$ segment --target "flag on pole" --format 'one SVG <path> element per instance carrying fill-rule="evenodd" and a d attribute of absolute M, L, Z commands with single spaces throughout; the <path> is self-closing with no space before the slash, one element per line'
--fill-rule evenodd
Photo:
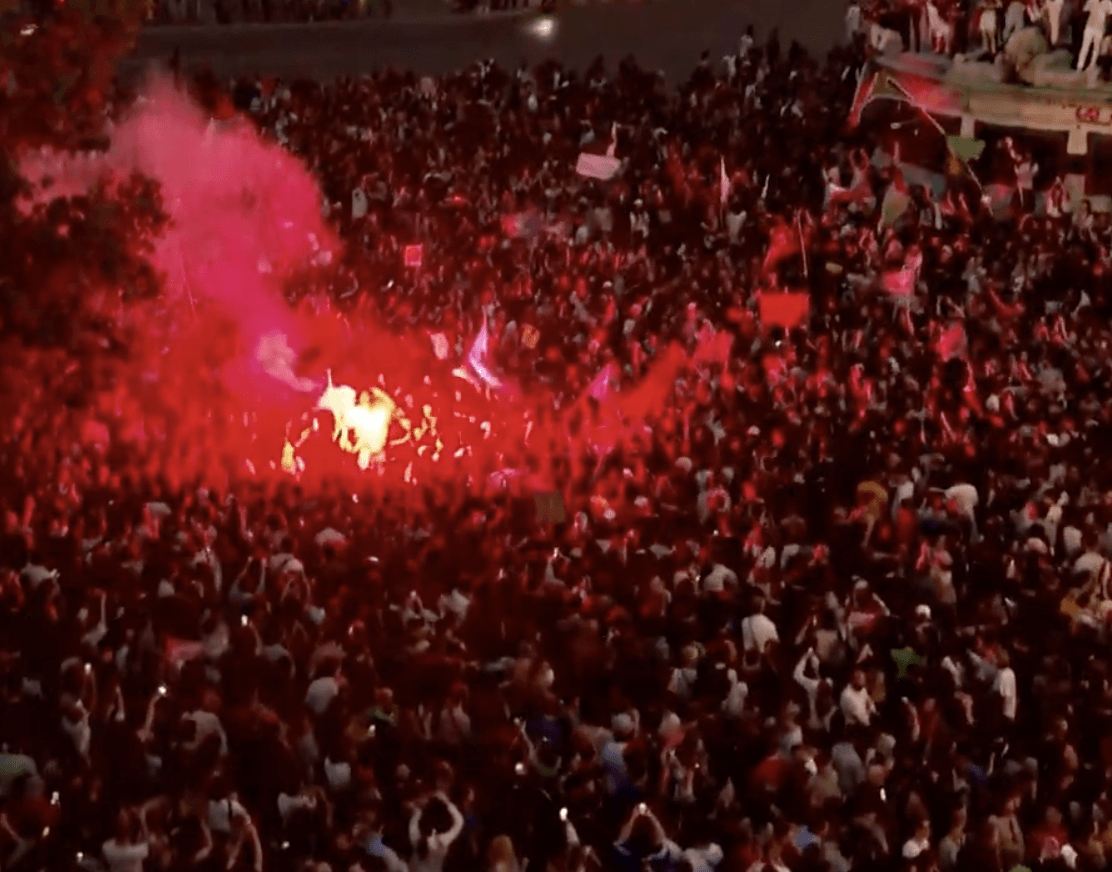
<path fill-rule="evenodd" d="M 803 322 L 808 316 L 810 299 L 807 293 L 790 292 L 792 293 L 762 293 L 759 299 L 760 320 L 762 328 L 767 330 L 775 326 L 780 326 L 786 329 L 794 328 Z"/>
<path fill-rule="evenodd" d="M 613 389 L 613 384 L 616 374 L 616 364 L 612 361 L 604 366 L 588 387 L 586 392 L 591 398 L 600 403 L 604 402 Z"/>
<path fill-rule="evenodd" d="M 724 157 L 720 157 L 720 177 L 719 181 L 720 187 L 720 206 L 724 210 L 729 199 L 731 189 L 730 180 L 727 174 L 724 159 Z"/>
<path fill-rule="evenodd" d="M 862 113 L 864 108 L 872 98 L 877 81 L 878 73 L 874 72 L 869 74 L 861 76 L 858 80 L 848 119 L 848 125 L 850 129 L 856 128 L 860 122 Z"/>
<path fill-rule="evenodd" d="M 885 194 L 881 206 L 881 213 L 878 228 L 878 233 L 882 233 L 897 222 L 907 210 L 911 203 L 911 199 L 903 174 L 898 172 Z"/>
<path fill-rule="evenodd" d="M 915 291 L 916 277 L 916 270 L 911 267 L 905 267 L 899 270 L 890 271 L 883 276 L 882 283 L 886 293 L 896 297 L 912 297 Z"/>
<path fill-rule="evenodd" d="M 948 150 L 963 161 L 967 162 L 978 159 L 983 152 L 986 144 L 983 140 L 951 135 L 946 138 Z"/>
<path fill-rule="evenodd" d="M 967 352 L 967 337 L 962 323 L 955 321 L 941 331 L 936 341 L 936 349 L 938 354 L 943 360 L 948 361 L 957 357 L 964 357 Z"/>
<path fill-rule="evenodd" d="M 620 161 L 612 155 L 600 155 L 583 152 L 579 156 L 576 168 L 576 173 L 581 176 L 598 179 L 602 181 L 609 181 L 616 175 L 620 167 Z"/>
<path fill-rule="evenodd" d="M 797 232 L 797 227 L 793 224 L 783 224 L 774 228 L 770 235 L 769 245 L 763 265 L 762 272 L 767 273 L 773 270 L 783 261 L 800 253 L 800 236 Z"/>
<path fill-rule="evenodd" d="M 489 336 L 485 314 L 481 329 L 472 346 L 468 356 L 468 362 L 473 372 L 489 387 L 493 390 L 497 390 L 502 387 L 502 382 L 489 369 L 486 363 L 489 352 Z"/>
<path fill-rule="evenodd" d="M 946 136 L 947 152 L 946 173 L 952 177 L 960 177 L 968 171 L 970 162 L 979 158 L 985 147 L 985 141 L 958 136 Z"/>

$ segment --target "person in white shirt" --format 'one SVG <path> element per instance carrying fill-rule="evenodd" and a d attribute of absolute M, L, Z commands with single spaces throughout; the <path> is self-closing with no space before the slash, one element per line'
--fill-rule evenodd
<path fill-rule="evenodd" d="M 1000 697 L 1001 710 L 1003 717 L 1009 722 L 1015 722 L 1018 698 L 1016 677 L 1014 671 L 1010 666 L 1010 662 L 1006 652 L 1001 652 L 998 661 L 998 670 L 993 681 L 993 692 Z"/>
<path fill-rule="evenodd" d="M 1105 33 L 1107 19 L 1112 10 L 1112 0 L 1088 0 L 1084 8 L 1088 13 L 1076 69 L 1080 71 L 1085 70 L 1097 60 Z"/>
<path fill-rule="evenodd" d="M 147 840 L 138 836 L 136 832 L 138 825 L 127 811 L 121 811 L 117 817 L 116 835 L 102 845 L 102 854 L 110 872 L 142 872 L 144 863 L 151 851 Z"/>
<path fill-rule="evenodd" d="M 741 633 L 744 650 L 748 652 L 753 651 L 763 653 L 769 642 L 779 642 L 778 631 L 773 621 L 763 614 L 764 600 L 760 599 L 758 606 L 758 611 L 744 619 L 741 623 Z"/>
<path fill-rule="evenodd" d="M 913 860 L 926 852 L 930 849 L 930 824 L 928 820 L 922 820 L 917 825 L 914 834 L 904 843 L 901 854 L 904 859 Z"/>
<path fill-rule="evenodd" d="M 419 806 L 410 819 L 409 836 L 414 852 L 410 860 L 410 872 L 442 872 L 445 860 L 450 848 L 463 831 L 464 818 L 458 809 L 443 792 L 438 792 L 429 798 L 438 799 L 446 808 L 451 820 L 450 828 L 444 832 L 434 831 L 431 818 L 426 814 L 428 806 L 426 801 Z"/>
<path fill-rule="evenodd" d="M 840 699 L 840 707 L 847 725 L 857 724 L 868 727 L 876 713 L 876 706 L 866 688 L 865 675 L 862 670 L 854 670 L 851 681 L 842 692 Z"/>
<path fill-rule="evenodd" d="M 724 860 L 724 853 L 721 847 L 715 843 L 711 842 L 702 846 L 689 848 L 683 852 L 683 859 L 690 864 L 692 872 L 712 872 Z"/>

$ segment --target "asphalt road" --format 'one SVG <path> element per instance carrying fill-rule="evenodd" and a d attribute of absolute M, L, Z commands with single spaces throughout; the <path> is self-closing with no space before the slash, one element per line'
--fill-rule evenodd
<path fill-rule="evenodd" d="M 552 40 L 543 43 L 527 30 L 533 16 L 462 16 L 445 14 L 427 6 L 400 10 L 394 19 L 305 24 L 194 26 L 163 26 L 146 29 L 125 69 L 132 72 L 167 60 L 178 47 L 186 69 L 208 63 L 219 76 L 253 73 L 286 77 L 304 75 L 320 78 L 359 74 L 389 65 L 430 75 L 453 71 L 479 59 L 491 58 L 508 67 L 555 58 L 574 68 L 583 69 L 600 53 L 612 63 L 631 53 L 645 66 L 662 70 L 671 81 L 687 77 L 705 48 L 717 58 L 734 49 L 747 24 L 754 24 L 759 39 L 778 26 L 784 46 L 794 38 L 813 51 L 823 53 L 843 36 L 842 4 L 832 0 L 647 0 L 638 6 L 615 0 L 611 3 L 565 8 L 558 14 L 556 32 Z"/>

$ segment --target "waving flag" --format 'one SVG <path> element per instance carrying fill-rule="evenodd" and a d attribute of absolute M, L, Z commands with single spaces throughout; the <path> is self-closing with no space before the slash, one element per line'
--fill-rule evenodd
<path fill-rule="evenodd" d="M 727 174 L 725 165 L 724 158 L 720 158 L 720 204 L 721 208 L 725 208 L 729 199 L 731 188 L 730 180 Z"/>
<path fill-rule="evenodd" d="M 587 389 L 586 394 L 598 402 L 603 403 L 613 390 L 613 383 L 617 374 L 617 368 L 615 362 L 610 362 L 598 373 Z"/>
<path fill-rule="evenodd" d="M 939 334 L 936 345 L 938 355 L 944 360 L 948 361 L 956 357 L 964 357 L 967 350 L 967 339 L 964 327 L 960 322 L 954 321 Z"/>
<path fill-rule="evenodd" d="M 608 181 L 616 175 L 620 167 L 620 161 L 612 155 L 600 155 L 583 152 L 579 156 L 576 168 L 576 173 L 581 176 L 597 179 L 603 181 Z"/>
<path fill-rule="evenodd" d="M 728 365 L 734 340 L 734 334 L 727 330 L 716 330 L 707 324 L 700 331 L 698 337 L 698 344 L 694 353 L 694 362 L 699 363 L 717 363 L 724 367 Z"/>
<path fill-rule="evenodd" d="M 986 144 L 983 140 L 974 139 L 961 136 L 950 135 L 946 138 L 948 151 L 966 163 L 977 159 L 981 156 Z"/>
<path fill-rule="evenodd" d="M 613 159 L 616 155 L 617 135 L 617 123 L 612 124 L 611 139 L 606 152 L 606 156 Z"/>
<path fill-rule="evenodd" d="M 883 276 L 882 283 L 886 292 L 893 296 L 900 297 L 914 297 L 916 281 L 916 269 L 909 267 L 889 272 Z"/>
<path fill-rule="evenodd" d="M 907 185 L 902 173 L 898 173 L 885 194 L 881 206 L 881 214 L 878 226 L 878 233 L 882 233 L 897 222 L 907 210 L 912 202 L 907 189 Z"/>
<path fill-rule="evenodd" d="M 486 385 L 493 390 L 499 390 L 502 386 L 502 382 L 488 368 L 486 362 L 489 352 L 489 336 L 486 318 L 484 315 L 482 327 L 472 346 L 468 356 L 468 362 L 472 370 L 480 379 Z"/>
<path fill-rule="evenodd" d="M 870 201 L 873 200 L 873 193 L 867 176 L 861 174 L 856 178 L 857 184 L 851 187 L 846 188 L 832 182 L 827 183 L 825 199 L 826 208 L 844 205 L 868 209 Z"/>
<path fill-rule="evenodd" d="M 766 330 L 779 325 L 787 330 L 802 324 L 808 315 L 810 299 L 807 293 L 792 292 L 794 293 L 762 293 L 759 299 L 760 318 L 761 326 Z"/>
<path fill-rule="evenodd" d="M 770 235 L 769 245 L 763 265 L 761 270 L 766 274 L 774 269 L 785 260 L 800 254 L 800 239 L 793 224 L 783 224 L 774 228 Z"/>

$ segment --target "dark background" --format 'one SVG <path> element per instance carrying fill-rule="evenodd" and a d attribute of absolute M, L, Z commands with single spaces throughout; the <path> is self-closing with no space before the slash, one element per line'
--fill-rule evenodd
<path fill-rule="evenodd" d="M 318 78 L 357 74 L 390 65 L 428 75 L 455 71 L 478 59 L 493 58 L 506 67 L 514 67 L 523 60 L 533 63 L 552 57 L 580 70 L 602 53 L 612 68 L 624 55 L 633 54 L 644 67 L 661 69 L 672 82 L 688 76 L 705 48 L 710 50 L 715 61 L 734 50 L 747 24 L 755 24 L 757 39 L 763 41 L 773 27 L 778 27 L 785 48 L 794 38 L 813 51 L 823 53 L 844 37 L 843 4 L 826 0 L 652 0 L 636 5 L 625 0 L 564 8 L 558 13 L 558 34 L 546 44 L 527 33 L 527 24 L 534 16 L 494 15 L 487 17 L 450 15 L 434 0 L 396 0 L 394 19 L 302 24 L 234 24 L 214 26 L 163 26 L 146 28 L 125 70 L 133 74 L 151 63 L 162 63 L 179 47 L 184 69 L 208 63 L 220 77 L 251 73 L 289 77 L 303 73 Z"/>

